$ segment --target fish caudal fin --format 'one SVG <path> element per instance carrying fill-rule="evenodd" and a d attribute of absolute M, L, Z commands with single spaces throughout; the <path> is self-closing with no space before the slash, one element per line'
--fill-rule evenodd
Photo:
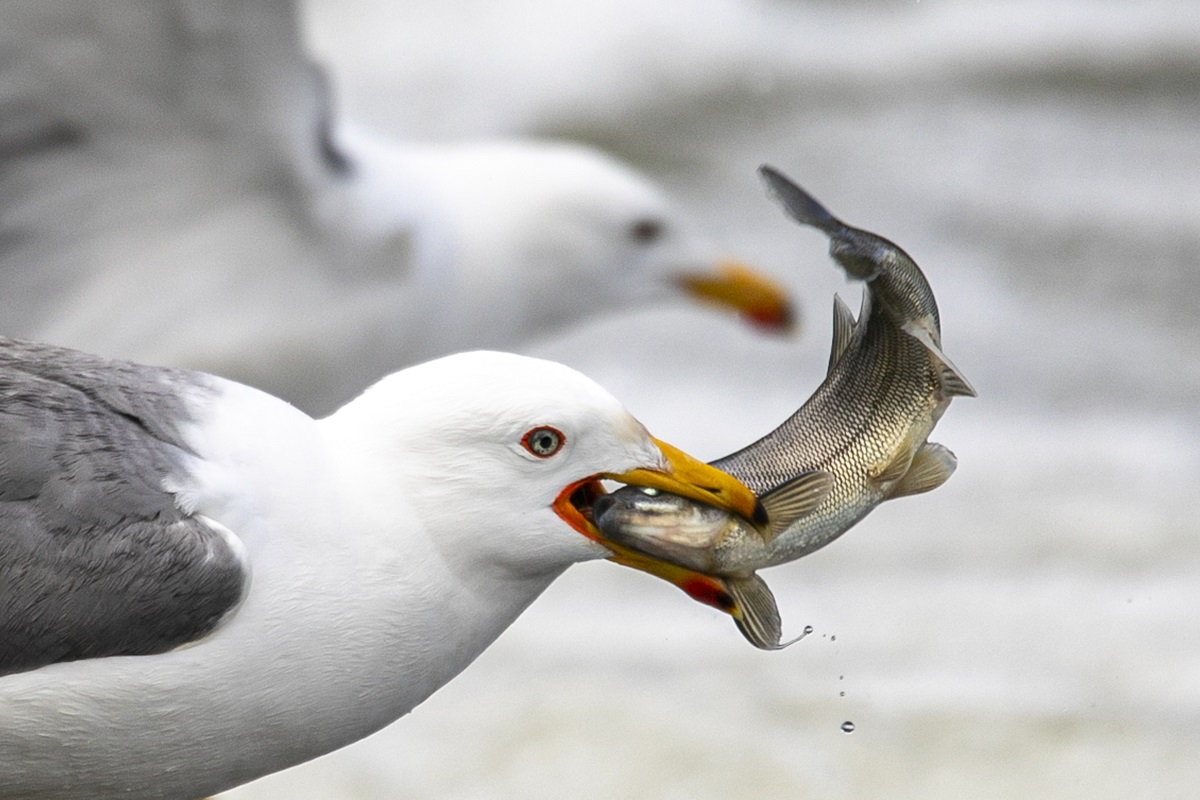
<path fill-rule="evenodd" d="M 876 234 L 847 225 L 830 213 L 821 203 L 792 181 L 770 166 L 764 165 L 758 169 L 769 194 L 794 221 L 822 230 L 830 237 L 830 255 L 851 277 L 865 281 L 870 281 L 887 271 L 880 255 L 881 251 L 911 261 L 897 246 Z"/>
<path fill-rule="evenodd" d="M 767 545 L 800 518 L 812 512 L 826 499 L 834 483 L 834 477 L 830 472 L 823 470 L 814 470 L 802 474 L 768 492 L 761 497 L 761 502 L 767 513 L 768 523 L 762 533 L 764 541 Z"/>
<path fill-rule="evenodd" d="M 758 169 L 769 195 L 797 222 L 817 228 L 830 234 L 840 231 L 845 226 L 814 198 L 792 181 L 769 165 L 763 165 Z"/>
<path fill-rule="evenodd" d="M 732 614 L 739 630 L 748 641 L 759 649 L 768 650 L 781 649 L 782 626 L 781 619 L 775 599 L 769 587 L 756 573 L 745 577 L 733 577 L 725 579 L 726 587 L 735 604 Z"/>
<path fill-rule="evenodd" d="M 941 444 L 926 442 L 917 450 L 906 473 L 890 489 L 887 499 L 891 499 L 928 492 L 940 486 L 947 481 L 956 469 L 957 459 L 953 452 Z"/>

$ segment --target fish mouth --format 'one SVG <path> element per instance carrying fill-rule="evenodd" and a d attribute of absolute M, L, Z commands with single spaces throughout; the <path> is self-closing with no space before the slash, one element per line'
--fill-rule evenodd
<path fill-rule="evenodd" d="M 684 272 L 674 275 L 675 284 L 694 299 L 732 310 L 755 327 L 772 333 L 783 334 L 793 333 L 798 327 L 796 310 L 787 291 L 775 280 L 741 262 L 728 259 L 718 263 L 715 271 L 703 273 Z"/>
<path fill-rule="evenodd" d="M 722 579 L 633 549 L 606 537 L 596 525 L 594 509 L 595 501 L 606 493 L 601 481 L 605 479 L 670 492 L 704 502 L 735 514 L 758 526 L 766 524 L 766 513 L 756 495 L 738 479 L 659 440 L 653 439 L 667 459 L 666 468 L 639 468 L 623 473 L 601 473 L 573 483 L 565 487 L 553 503 L 553 510 L 572 528 L 611 551 L 610 560 L 661 578 L 677 586 L 694 599 L 732 614 L 736 604 Z"/>

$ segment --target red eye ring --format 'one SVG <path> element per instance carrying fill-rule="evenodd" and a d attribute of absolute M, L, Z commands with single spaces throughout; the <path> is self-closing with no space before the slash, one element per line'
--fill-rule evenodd
<path fill-rule="evenodd" d="M 551 426 L 539 426 L 526 432 L 522 438 L 521 443 L 528 452 L 539 458 L 550 458 L 561 450 L 566 441 L 565 435 L 559 430 Z"/>

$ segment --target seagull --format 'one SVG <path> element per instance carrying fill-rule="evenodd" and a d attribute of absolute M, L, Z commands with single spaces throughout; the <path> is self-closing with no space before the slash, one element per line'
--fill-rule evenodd
<path fill-rule="evenodd" d="M 513 354 L 475 351 L 447 356 L 391 374 L 327 418 L 317 420 L 265 392 L 209 374 L 116 361 L 55 346 L 0 338 L 0 592 L 0 798 L 189 798 L 207 796 L 342 747 L 393 722 L 461 672 L 571 563 L 606 557 L 684 584 L 709 578 L 607 547 L 589 514 L 604 479 L 678 492 L 754 518 L 763 512 L 752 492 L 733 478 L 654 438 L 613 397 L 585 376 L 561 364 Z"/>
<path fill-rule="evenodd" d="M 328 81 L 303 50 L 296 7 L 282 0 L 243 0 L 77 3 L 66 0 L 16 0 L 7 4 L 0 32 L 0 318 L 0 333 L 150 363 L 208 371 L 264 389 L 317 416 L 330 413 L 383 373 L 461 349 L 512 349 L 598 314 L 687 297 L 733 309 L 761 327 L 786 331 L 794 318 L 786 293 L 777 283 L 724 255 L 653 182 L 618 160 L 583 145 L 536 140 L 412 143 L 384 138 L 336 114 Z"/>

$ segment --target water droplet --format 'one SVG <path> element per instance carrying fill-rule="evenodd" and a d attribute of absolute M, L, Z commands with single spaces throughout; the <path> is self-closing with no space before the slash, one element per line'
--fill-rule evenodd
<path fill-rule="evenodd" d="M 803 630 L 804 635 L 808 635 L 812 633 L 814 628 L 810 625 L 806 625 Z"/>
<path fill-rule="evenodd" d="M 855 729 L 855 724 L 851 721 L 844 721 L 840 727 L 843 732 L 847 734 L 853 733 Z"/>

